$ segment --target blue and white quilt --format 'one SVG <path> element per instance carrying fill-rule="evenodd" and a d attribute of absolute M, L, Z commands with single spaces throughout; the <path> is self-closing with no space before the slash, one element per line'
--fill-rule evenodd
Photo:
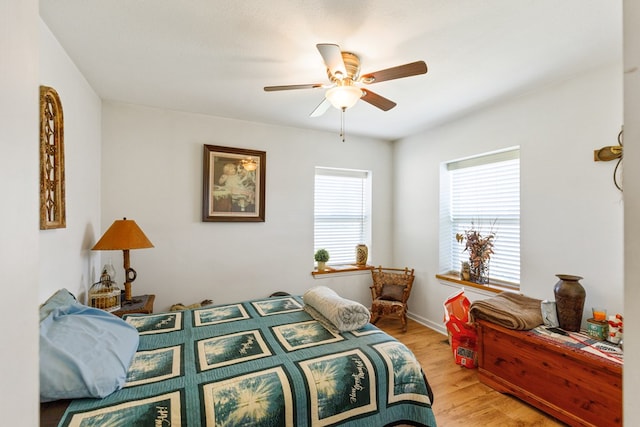
<path fill-rule="evenodd" d="M 374 427 L 400 424 L 436 426 L 431 406 L 433 394 L 415 356 L 401 343 L 370 324 L 357 331 L 340 333 L 331 332 L 305 312 L 300 298 L 287 296 L 209 307 L 187 311 L 145 315 L 128 315 L 124 319 L 139 330 L 140 338 L 139 348 L 129 369 L 125 387 L 103 399 L 82 399 L 71 402 L 59 426 L 330 426 L 341 425 Z"/>

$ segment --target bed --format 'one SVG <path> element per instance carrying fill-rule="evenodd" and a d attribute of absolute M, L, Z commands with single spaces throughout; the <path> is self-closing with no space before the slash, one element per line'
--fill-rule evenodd
<path fill-rule="evenodd" d="M 126 375 L 125 386 L 103 398 L 85 398 L 62 402 L 66 409 L 59 420 L 51 420 L 50 409 L 43 411 L 40 425 L 79 426 L 128 426 L 132 425 L 211 426 L 321 426 L 329 425 L 372 426 L 401 425 L 436 426 L 431 406 L 433 394 L 419 363 L 407 347 L 371 324 L 349 332 L 337 332 L 328 328 L 305 311 L 302 297 L 282 296 L 182 311 L 143 315 L 126 315 L 123 321 L 136 329 L 139 341 Z M 59 403 L 44 403 L 45 410 Z"/>

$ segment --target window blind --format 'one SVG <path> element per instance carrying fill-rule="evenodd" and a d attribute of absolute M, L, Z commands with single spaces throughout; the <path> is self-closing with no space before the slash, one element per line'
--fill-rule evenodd
<path fill-rule="evenodd" d="M 494 240 L 494 254 L 490 257 L 489 276 L 491 281 L 502 281 L 517 285 L 520 283 L 520 173 L 519 148 L 447 163 L 445 170 L 447 185 L 440 188 L 449 194 L 441 194 L 441 202 L 446 202 L 443 212 L 447 219 L 443 222 L 446 235 L 441 236 L 449 241 L 443 247 L 449 248 L 448 263 L 448 270 L 459 271 L 461 262 L 468 260 L 468 253 L 463 251 L 465 246 L 456 241 L 455 233 L 463 233 L 473 227 L 483 235 L 494 232 L 496 236 Z"/>
<path fill-rule="evenodd" d="M 365 243 L 370 247 L 370 190 L 369 171 L 363 171 L 317 167 L 315 171 L 314 216 L 314 252 L 322 247 L 330 253 L 329 265 L 334 264 L 350 264 L 355 263 L 356 244 Z"/>

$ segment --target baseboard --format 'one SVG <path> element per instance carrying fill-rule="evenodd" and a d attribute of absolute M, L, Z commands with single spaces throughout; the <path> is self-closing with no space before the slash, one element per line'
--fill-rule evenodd
<path fill-rule="evenodd" d="M 420 324 L 444 335 L 448 335 L 444 324 L 436 323 L 425 318 L 414 314 L 415 313 L 408 312 L 407 317 L 413 320 Z"/>

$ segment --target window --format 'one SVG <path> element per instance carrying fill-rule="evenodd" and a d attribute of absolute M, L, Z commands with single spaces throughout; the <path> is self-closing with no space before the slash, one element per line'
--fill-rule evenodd
<path fill-rule="evenodd" d="M 462 261 L 466 261 L 468 257 L 467 252 L 463 252 L 464 246 L 456 241 L 455 235 L 469 229 L 472 225 L 483 235 L 491 231 L 495 232 L 494 254 L 490 257 L 489 276 L 491 282 L 505 282 L 512 285 L 518 286 L 520 282 L 520 173 L 519 148 L 512 148 L 504 151 L 491 153 L 475 157 L 444 163 L 441 172 L 440 204 L 441 208 L 440 246 L 440 271 L 458 272 Z"/>
<path fill-rule="evenodd" d="M 371 191 L 370 172 L 364 171 L 316 167 L 315 174 L 314 221 L 314 253 L 317 249 L 324 248 L 330 253 L 329 265 L 355 264 L 356 245 L 362 243 L 367 244 L 371 249 L 370 240 L 371 217 L 370 210 L 370 197 Z"/>

